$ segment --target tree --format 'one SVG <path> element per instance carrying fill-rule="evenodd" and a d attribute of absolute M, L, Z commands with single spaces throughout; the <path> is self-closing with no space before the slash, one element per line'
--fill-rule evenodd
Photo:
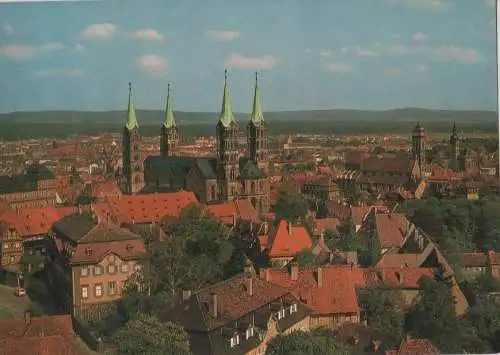
<path fill-rule="evenodd" d="M 301 355 L 305 354 L 316 355 L 330 355 L 349 354 L 348 349 L 343 345 L 336 342 L 332 337 L 322 336 L 316 336 L 310 333 L 299 331 L 295 331 L 285 335 L 281 334 L 271 340 L 268 344 L 266 352 L 266 355 Z"/>
<path fill-rule="evenodd" d="M 306 203 L 300 194 L 295 191 L 291 186 L 287 185 L 283 185 L 278 188 L 278 196 L 277 201 L 273 209 L 276 214 L 276 222 L 284 219 L 290 222 L 295 222 L 298 220 L 304 220 L 308 211 L 307 208 Z"/>
<path fill-rule="evenodd" d="M 436 274 L 435 279 L 424 277 L 419 280 L 419 302 L 415 304 L 407 315 L 405 325 L 406 331 L 420 338 L 428 339 L 442 351 L 448 353 L 457 353 L 461 351 L 461 346 L 457 340 L 457 336 L 460 330 L 460 324 L 455 311 L 451 280 L 447 278 L 440 272 Z"/>
<path fill-rule="evenodd" d="M 142 315 L 137 318 L 126 323 L 125 326 L 116 332 L 112 339 L 118 348 L 118 354 L 129 355 L 187 355 L 191 354 L 189 348 L 188 337 L 185 331 L 180 327 L 170 322 L 164 323 L 153 316 Z"/>
<path fill-rule="evenodd" d="M 376 331 L 385 332 L 393 336 L 390 343 L 385 345 L 390 347 L 394 347 L 398 345 L 403 337 L 404 329 L 405 315 L 403 310 L 404 306 L 404 301 L 401 294 L 398 290 L 378 287 L 370 287 L 361 290 L 359 294 L 360 302 L 367 313 L 367 322 L 370 327 Z"/>
<path fill-rule="evenodd" d="M 474 333 L 479 340 L 474 342 L 474 348 L 465 349 L 468 351 L 479 353 L 479 352 L 486 353 L 496 353 L 500 352 L 500 304 L 496 300 L 489 298 L 478 303 L 469 309 L 466 314 L 464 328 L 470 327 L 470 328 L 474 329 Z"/>
<path fill-rule="evenodd" d="M 314 267 L 322 265 L 318 257 L 312 253 L 312 251 L 308 249 L 304 249 L 296 254 L 295 256 L 295 260 L 301 268 L 302 267 Z"/>

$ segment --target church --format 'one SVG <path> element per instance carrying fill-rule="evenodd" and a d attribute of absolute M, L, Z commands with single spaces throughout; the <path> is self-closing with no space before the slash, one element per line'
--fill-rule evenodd
<path fill-rule="evenodd" d="M 268 135 L 268 125 L 263 116 L 257 73 L 255 79 L 255 88 L 251 118 L 246 126 L 247 142 L 246 150 L 247 156 L 240 155 L 239 126 L 233 115 L 230 93 L 226 69 L 225 73 L 222 106 L 216 128 L 217 152 L 215 157 L 198 157 L 176 156 L 174 152 L 179 142 L 179 131 L 174 118 L 171 90 L 169 85 L 164 121 L 161 126 L 160 155 L 142 158 L 140 149 L 141 139 L 132 96 L 132 88 L 129 84 L 129 99 L 126 124 L 123 131 L 123 164 L 121 176 L 121 189 L 126 194 L 148 193 L 184 190 L 194 192 L 200 202 L 206 203 L 229 202 L 239 199 L 249 199 L 258 213 L 266 213 L 270 206 L 270 189 L 268 176 L 269 158 Z"/>

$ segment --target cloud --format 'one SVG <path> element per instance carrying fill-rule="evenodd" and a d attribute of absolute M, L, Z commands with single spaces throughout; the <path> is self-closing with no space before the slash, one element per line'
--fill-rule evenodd
<path fill-rule="evenodd" d="M 166 73 L 168 69 L 168 62 L 165 58 L 152 54 L 146 54 L 138 57 L 138 65 L 140 69 L 149 74 L 161 75 Z"/>
<path fill-rule="evenodd" d="M 388 68 L 384 70 L 384 74 L 390 76 L 397 76 L 401 75 L 403 71 L 399 68 Z"/>
<path fill-rule="evenodd" d="M 115 36 L 117 29 L 116 25 L 109 23 L 102 23 L 100 24 L 93 24 L 87 27 L 83 32 L 83 37 L 87 39 L 110 40 Z"/>
<path fill-rule="evenodd" d="M 479 54 L 475 49 L 458 47 L 459 46 L 447 45 L 441 45 L 436 51 L 437 56 L 444 60 L 448 60 L 469 63 L 478 62 L 481 58 Z"/>
<path fill-rule="evenodd" d="M 79 54 L 84 54 L 86 51 L 85 47 L 82 44 L 78 43 L 76 44 L 75 44 L 73 48 L 73 52 Z"/>
<path fill-rule="evenodd" d="M 162 41 L 164 40 L 164 36 L 160 33 L 157 31 L 153 29 L 141 29 L 136 31 L 133 35 L 134 38 L 139 40 L 158 41 Z"/>
<path fill-rule="evenodd" d="M 418 45 L 405 45 L 397 44 L 389 47 L 389 53 L 396 55 L 405 55 L 423 51 L 428 48 L 426 46 Z"/>
<path fill-rule="evenodd" d="M 230 67 L 237 68 L 262 69 L 270 69 L 274 67 L 278 64 L 278 60 L 274 56 L 251 57 L 247 57 L 237 54 L 231 54 L 225 63 Z"/>
<path fill-rule="evenodd" d="M 414 34 L 412 38 L 413 38 L 414 41 L 423 41 L 427 39 L 427 36 L 424 34 L 419 32 L 415 34 Z"/>
<path fill-rule="evenodd" d="M 37 46 L 33 45 L 24 45 L 20 44 L 6 45 L 0 46 L 0 57 L 5 57 L 13 59 L 20 60 L 29 59 L 41 54 L 62 49 L 64 46 L 59 43 L 52 42 Z"/>
<path fill-rule="evenodd" d="M 35 70 L 34 74 L 36 78 L 60 77 L 79 77 L 85 74 L 85 70 L 77 68 L 74 68 L 70 69 L 47 69 Z"/>
<path fill-rule="evenodd" d="M 211 30 L 213 31 L 208 31 L 206 32 L 206 36 L 212 40 L 220 42 L 228 42 L 232 41 L 236 39 L 241 35 L 238 31 L 225 30 L 227 31 L 215 30 Z"/>
<path fill-rule="evenodd" d="M 306 49 L 305 52 L 307 54 L 309 54 L 313 51 L 310 49 Z"/>
<path fill-rule="evenodd" d="M 14 30 L 12 26 L 10 24 L 6 23 L 7 24 L 4 24 L 2 28 L 2 32 L 7 35 L 12 35 L 14 34 Z"/>
<path fill-rule="evenodd" d="M 385 0 L 386 3 L 391 4 L 400 5 L 404 5 L 412 8 L 419 9 L 438 11 L 445 10 L 451 7 L 451 2 L 444 0 Z"/>
<path fill-rule="evenodd" d="M 333 62 L 329 64 L 328 64 L 326 68 L 327 71 L 331 73 L 348 73 L 353 71 L 353 68 L 350 66 L 349 65 L 338 62 Z"/>
<path fill-rule="evenodd" d="M 429 67 L 426 65 L 418 65 L 416 68 L 417 71 L 421 73 L 428 73 L 429 71 Z"/>
<path fill-rule="evenodd" d="M 333 53 L 331 51 L 327 50 L 322 50 L 318 52 L 318 55 L 322 57 L 328 57 L 332 56 Z"/>

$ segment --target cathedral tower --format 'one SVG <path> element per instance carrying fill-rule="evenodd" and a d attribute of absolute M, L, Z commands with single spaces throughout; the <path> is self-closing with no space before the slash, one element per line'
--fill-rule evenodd
<path fill-rule="evenodd" d="M 250 159 L 258 166 L 260 170 L 268 174 L 269 165 L 268 156 L 268 125 L 263 116 L 260 93 L 258 82 L 258 75 L 256 71 L 255 76 L 255 89 L 251 119 L 247 126 L 247 142 Z"/>
<path fill-rule="evenodd" d="M 453 121 L 452 131 L 449 143 L 450 143 L 451 159 L 451 166 L 454 171 L 458 171 L 460 167 L 460 141 L 455 121 L 454 123 Z"/>
<path fill-rule="evenodd" d="M 233 115 L 226 70 L 225 75 L 223 98 L 221 111 L 216 129 L 218 157 L 217 158 L 217 171 L 218 191 L 219 199 L 225 201 L 230 201 L 236 198 L 238 193 L 239 157 L 239 127 Z"/>
<path fill-rule="evenodd" d="M 425 170 L 426 162 L 425 152 L 426 148 L 426 133 L 424 127 L 421 126 L 419 122 L 415 127 L 412 132 L 412 159 L 418 162 L 421 174 Z"/>
<path fill-rule="evenodd" d="M 132 84 L 129 82 L 129 98 L 127 116 L 127 120 L 123 132 L 123 149 L 122 162 L 123 166 L 122 173 L 122 189 L 125 194 L 134 194 L 140 191 L 144 186 L 143 162 L 142 161 L 140 147 L 141 137 L 132 96 Z"/>
<path fill-rule="evenodd" d="M 172 151 L 178 146 L 179 140 L 179 132 L 174 117 L 172 104 L 171 99 L 170 82 L 168 85 L 168 92 L 166 108 L 165 113 L 165 118 L 161 128 L 160 151 L 162 156 L 167 156 L 172 155 Z"/>

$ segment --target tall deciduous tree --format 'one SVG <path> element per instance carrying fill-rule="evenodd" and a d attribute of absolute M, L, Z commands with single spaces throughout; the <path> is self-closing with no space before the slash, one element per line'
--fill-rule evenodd
<path fill-rule="evenodd" d="M 306 204 L 300 193 L 299 193 L 291 186 L 287 185 L 283 185 L 278 188 L 278 196 L 276 204 L 274 206 L 274 211 L 276 214 L 276 220 L 279 221 L 284 219 L 290 222 L 295 222 L 298 220 L 304 221 L 307 213 L 308 212 Z"/>
<path fill-rule="evenodd" d="M 125 326 L 116 332 L 113 337 L 113 341 L 118 348 L 118 354 L 123 355 L 187 355 L 191 354 L 189 348 L 188 337 L 185 331 L 180 327 L 168 322 L 166 323 L 160 322 L 156 317 L 150 316 L 142 315 L 137 318 L 126 323 Z"/>

